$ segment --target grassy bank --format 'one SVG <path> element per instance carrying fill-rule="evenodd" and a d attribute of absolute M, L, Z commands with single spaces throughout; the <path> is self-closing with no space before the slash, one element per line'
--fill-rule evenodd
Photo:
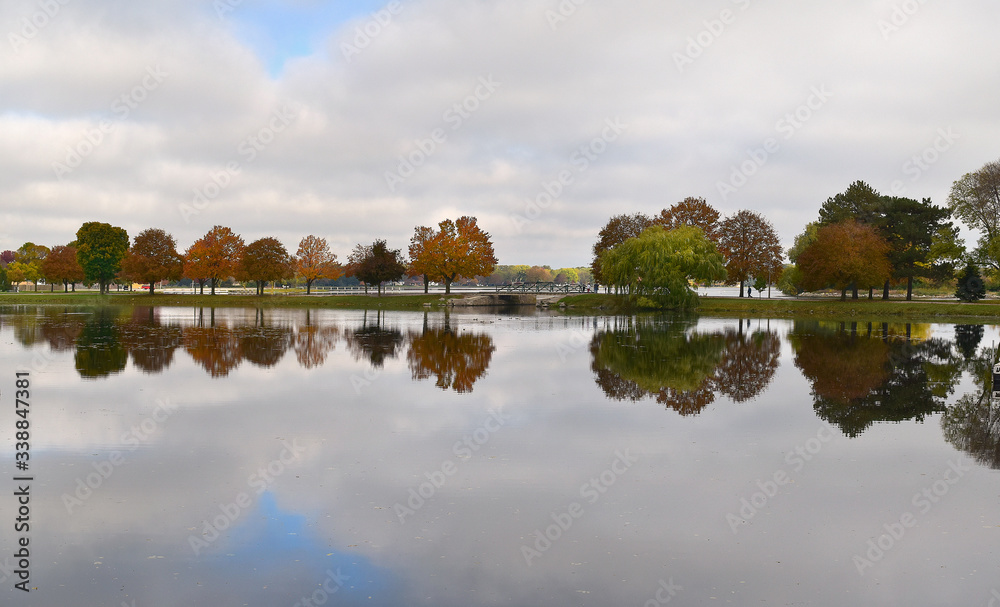
<path fill-rule="evenodd" d="M 103 296 L 94 292 L 63 293 L 23 292 L 18 294 L 0 293 L 0 305 L 100 306 L 105 305 L 139 306 L 207 307 L 290 308 L 373 309 L 396 310 L 411 310 L 424 309 L 426 303 L 435 306 L 443 303 L 442 298 L 455 298 L 461 296 L 436 294 L 402 295 L 333 295 L 315 296 L 293 295 L 267 295 L 260 297 L 249 295 L 185 295 L 151 294 L 144 292 L 113 292 Z"/>
<path fill-rule="evenodd" d="M 422 294 L 362 295 L 268 295 L 261 297 L 250 295 L 175 295 L 128 292 L 115 292 L 102 296 L 94 292 L 62 293 L 25 292 L 21 293 L 0 293 L 0 305 L 100 306 L 105 305 L 137 306 L 211 307 L 358 309 L 421 310 L 442 305 L 445 299 L 460 298 L 461 295 Z M 1000 300 L 990 300 L 972 304 L 944 301 L 869 300 L 865 299 L 841 301 L 835 298 L 776 299 L 701 297 L 697 313 L 712 316 L 744 316 L 786 318 L 796 317 L 874 319 L 901 318 L 960 322 L 964 319 L 1000 320 Z M 591 293 L 568 296 L 559 300 L 569 314 L 612 314 L 642 311 L 630 308 L 617 296 Z"/>

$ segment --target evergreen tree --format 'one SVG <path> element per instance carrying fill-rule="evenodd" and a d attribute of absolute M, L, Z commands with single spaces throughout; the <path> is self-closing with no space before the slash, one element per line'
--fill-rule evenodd
<path fill-rule="evenodd" d="M 985 297 L 985 287 L 978 268 L 970 261 L 959 276 L 955 296 L 963 302 L 974 302 Z"/>

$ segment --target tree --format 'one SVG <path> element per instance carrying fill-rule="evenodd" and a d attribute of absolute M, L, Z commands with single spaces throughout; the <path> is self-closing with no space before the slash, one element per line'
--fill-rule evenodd
<path fill-rule="evenodd" d="M 554 272 L 555 274 L 554 282 L 561 284 L 567 283 L 576 284 L 580 282 L 579 271 L 575 268 L 560 268 Z"/>
<path fill-rule="evenodd" d="M 328 279 L 335 280 L 341 277 L 345 271 L 337 261 L 337 255 L 331 252 L 326 239 L 310 235 L 300 241 L 296 255 L 296 268 L 298 272 L 306 282 L 308 295 L 310 293 L 312 283 L 318 279 Z"/>
<path fill-rule="evenodd" d="M 377 240 L 370 246 L 357 245 L 349 256 L 346 270 L 347 276 L 354 276 L 359 280 L 365 283 L 365 292 L 370 284 L 377 284 L 379 297 L 381 295 L 383 282 L 399 280 L 406 272 L 407 266 L 400 250 L 393 250 L 389 249 L 385 240 Z"/>
<path fill-rule="evenodd" d="M 424 293 L 428 293 L 431 273 L 437 262 L 433 258 L 437 253 L 434 249 L 434 240 L 437 234 L 433 228 L 425 226 L 417 226 L 411 239 L 408 251 L 410 261 L 407 271 L 407 276 L 422 276 L 424 287 Z"/>
<path fill-rule="evenodd" d="M 0 265 L 5 267 L 12 262 L 16 260 L 16 255 L 14 251 L 8 250 L 4 250 L 0 255 Z"/>
<path fill-rule="evenodd" d="M 6 269 L 7 273 L 7 278 L 14 287 L 16 293 L 19 291 L 19 286 L 21 282 L 25 281 L 27 274 L 31 268 L 27 265 L 17 261 L 13 261 L 7 265 Z"/>
<path fill-rule="evenodd" d="M 659 216 L 653 219 L 653 223 L 660 225 L 669 230 L 684 225 L 695 226 L 701 228 L 706 237 L 718 244 L 718 235 L 720 213 L 706 202 L 704 198 L 689 197 L 667 209 L 663 209 Z"/>
<path fill-rule="evenodd" d="M 931 264 L 932 247 L 935 235 L 941 230 L 951 229 L 951 223 L 946 221 L 950 214 L 948 209 L 935 206 L 926 198 L 921 202 L 911 199 L 896 197 L 886 197 L 883 201 L 883 215 L 877 222 L 877 226 L 890 247 L 889 260 L 893 268 L 893 278 L 907 281 L 907 301 L 912 300 L 913 277 L 931 277 L 939 271 Z M 883 299 L 888 299 L 888 281 L 884 284 Z"/>
<path fill-rule="evenodd" d="M 70 245 L 59 245 L 53 247 L 42 263 L 42 271 L 47 281 L 53 283 L 60 282 L 64 283 L 64 291 L 68 291 L 70 282 L 74 285 L 75 292 L 75 283 L 84 280 L 84 272 L 77 259 L 77 248 Z"/>
<path fill-rule="evenodd" d="M 184 275 L 199 281 L 211 280 L 211 294 L 215 295 L 215 288 L 219 282 L 235 275 L 245 246 L 242 238 L 227 227 L 216 225 L 204 236 L 193 244 L 188 252 Z"/>
<path fill-rule="evenodd" d="M 744 282 L 751 277 L 766 277 L 768 283 L 779 277 L 783 268 L 781 243 L 772 225 L 758 213 L 747 210 L 742 210 L 727 218 L 719 226 L 719 247 L 726 259 L 727 280 L 730 284 L 739 282 L 740 286 L 740 297 L 744 297 Z"/>
<path fill-rule="evenodd" d="M 660 226 L 652 226 L 643 231 L 639 237 L 632 238 L 601 254 L 601 270 L 608 284 L 619 287 L 634 298 L 645 296 L 664 307 L 687 307 L 697 304 L 697 294 L 689 288 L 689 280 L 713 280 L 725 277 L 724 258 L 718 252 L 714 243 L 707 239 L 698 227 L 684 226 L 668 231 Z"/>
<path fill-rule="evenodd" d="M 862 224 L 874 224 L 881 213 L 883 200 L 881 195 L 865 182 L 861 181 L 856 181 L 849 186 L 846 191 L 829 198 L 821 207 L 819 214 L 819 226 L 830 225 L 852 219 Z"/>
<path fill-rule="evenodd" d="M 100 294 L 105 294 L 109 283 L 120 271 L 121 263 L 129 247 L 129 238 L 127 232 L 122 228 L 99 222 L 88 222 L 83 224 L 76 234 L 77 250 L 77 259 L 84 272 L 85 279 L 99 284 Z"/>
<path fill-rule="evenodd" d="M 37 245 L 31 242 L 25 242 L 15 253 L 15 259 L 30 267 L 26 272 L 26 279 L 34 283 L 34 290 L 38 291 L 38 281 L 43 277 L 42 264 L 49 252 L 48 246 Z"/>
<path fill-rule="evenodd" d="M 122 262 L 122 275 L 132 281 L 149 284 L 149 294 L 154 296 L 155 284 L 163 280 L 179 280 L 183 273 L 184 261 L 176 249 L 176 242 L 173 236 L 158 228 L 150 228 L 143 231 L 134 238 L 132 245 Z"/>
<path fill-rule="evenodd" d="M 818 222 L 809 222 L 806 226 L 803 232 L 795 237 L 794 242 L 792 247 L 788 249 L 787 254 L 789 259 L 793 264 L 797 263 L 799 254 L 815 240 L 820 226 Z"/>
<path fill-rule="evenodd" d="M 642 213 L 636 213 L 632 215 L 618 215 L 611 217 L 607 224 L 599 231 L 597 243 L 593 244 L 593 260 L 591 266 L 592 275 L 595 282 L 602 285 L 607 282 L 601 272 L 601 256 L 604 252 L 609 250 L 631 238 L 637 237 L 648 227 L 653 224 L 651 219 Z"/>
<path fill-rule="evenodd" d="M 257 295 L 261 297 L 264 293 L 264 287 L 267 282 L 280 280 L 294 275 L 294 261 L 290 256 L 282 243 L 273 237 L 266 237 L 257 240 L 244 247 L 237 270 L 237 272 L 242 279 L 256 282 Z"/>
<path fill-rule="evenodd" d="M 496 349 L 492 337 L 485 333 L 468 332 L 464 333 L 452 329 L 446 315 L 444 327 L 436 328 L 425 327 L 421 333 L 410 332 L 409 337 L 410 345 L 407 355 L 407 361 L 414 380 L 420 380 L 435 376 L 436 380 L 435 385 L 443 390 L 451 389 L 460 393 L 471 392 L 476 381 L 486 374 L 493 353 Z"/>
<path fill-rule="evenodd" d="M 976 230 L 981 234 L 979 245 L 980 259 L 996 270 L 1000 270 L 1000 245 L 997 240 L 1000 236 L 1000 161 L 994 161 L 986 164 L 977 171 L 965 175 L 954 183 L 948 198 L 948 206 L 952 213 L 971 229 Z"/>
<path fill-rule="evenodd" d="M 469 278 L 491 275 L 497 263 L 489 234 L 478 228 L 476 217 L 464 216 L 454 221 L 447 219 L 440 222 L 437 231 L 426 227 L 417 227 L 410 245 L 410 256 L 411 260 L 408 272 L 411 276 L 424 275 L 425 293 L 430 278 L 445 282 L 446 293 L 450 293 L 451 283 L 462 277 Z"/>
<path fill-rule="evenodd" d="M 799 255 L 797 264 L 803 275 L 803 288 L 809 291 L 832 286 L 842 291 L 842 300 L 846 298 L 846 289 L 853 287 L 872 287 L 881 285 L 890 277 L 891 269 L 888 259 L 889 246 L 873 227 L 850 220 L 822 227 L 817 233 L 816 240 Z M 858 297 L 855 289 L 854 298 Z"/>
<path fill-rule="evenodd" d="M 791 264 L 784 267 L 776 284 L 779 290 L 786 295 L 793 296 L 797 296 L 804 292 L 802 271 L 796 265 Z"/>
<path fill-rule="evenodd" d="M 964 269 L 958 278 L 957 286 L 955 296 L 963 302 L 971 303 L 976 301 L 985 297 L 986 293 L 984 284 L 980 274 L 979 270 L 972 261 L 969 261 Z"/>
<path fill-rule="evenodd" d="M 547 267 L 537 266 L 533 266 L 527 270 L 525 277 L 525 281 L 529 283 L 546 282 L 553 282 L 553 276 L 551 270 Z"/>

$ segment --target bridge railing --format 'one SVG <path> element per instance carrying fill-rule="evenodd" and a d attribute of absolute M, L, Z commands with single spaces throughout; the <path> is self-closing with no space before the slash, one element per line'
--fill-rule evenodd
<path fill-rule="evenodd" d="M 588 290 L 586 285 L 565 283 L 561 284 L 550 282 L 536 282 L 534 283 L 520 283 L 508 285 L 500 285 L 496 287 L 496 293 L 537 293 L 586 293 Z"/>

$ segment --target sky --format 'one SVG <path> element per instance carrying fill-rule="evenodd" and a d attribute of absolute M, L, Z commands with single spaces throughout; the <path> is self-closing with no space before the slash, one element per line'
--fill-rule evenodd
<path fill-rule="evenodd" d="M 84 221 L 102 221 L 125 228 L 131 237 L 152 226 L 172 233 L 181 251 L 216 225 L 229 226 L 248 242 L 274 235 L 293 252 L 304 235 L 324 236 L 342 261 L 356 244 L 382 239 L 404 252 L 416 227 L 472 214 L 491 236 L 500 264 L 588 266 L 599 229 L 615 214 L 641 212 L 653 215 L 690 196 L 703 197 L 725 216 L 750 208 L 772 222 L 786 249 L 827 199 L 861 179 L 880 192 L 945 203 L 953 181 L 999 158 L 1000 39 L 994 36 L 1000 5 L 990 0 L 945 3 L 931 0 L 846 0 L 836 3 L 753 0 L 599 2 L 595 0 L 423 0 L 328 2 L 309 0 L 5 0 L 0 6 L 0 251 L 31 242 L 52 246 L 69 242 Z"/>

